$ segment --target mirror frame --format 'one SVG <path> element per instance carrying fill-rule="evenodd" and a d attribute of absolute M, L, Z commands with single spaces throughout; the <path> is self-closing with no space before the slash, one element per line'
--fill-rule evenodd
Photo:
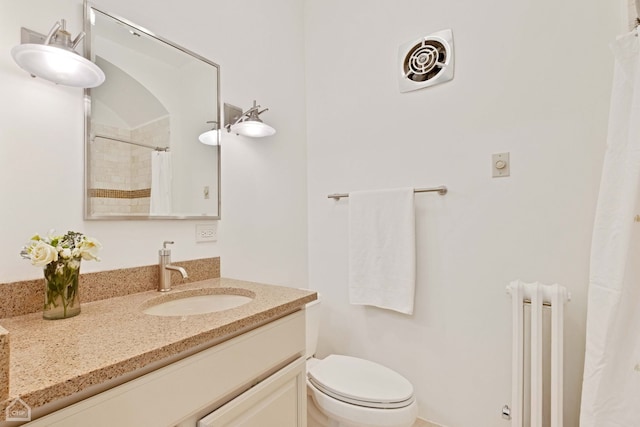
<path fill-rule="evenodd" d="M 91 89 L 87 88 L 84 91 L 84 120 L 85 125 L 84 146 L 84 206 L 84 220 L 157 220 L 178 219 L 217 220 L 221 219 L 221 163 L 220 134 L 216 148 L 217 152 L 217 215 L 130 215 L 126 214 L 118 215 L 98 215 L 90 213 L 90 199 L 89 195 L 90 185 L 90 171 L 89 146 L 92 126 L 91 121 Z M 170 47 L 181 51 L 214 67 L 217 71 L 216 88 L 216 104 L 217 112 L 215 120 L 220 124 L 221 120 L 220 73 L 220 66 L 206 58 L 170 41 L 159 36 L 143 27 L 133 23 L 126 19 L 106 11 L 92 3 L 84 0 L 84 21 L 83 25 L 86 35 L 84 41 L 84 56 L 91 60 L 92 56 L 90 14 L 92 9 L 135 29 L 160 42 Z"/>

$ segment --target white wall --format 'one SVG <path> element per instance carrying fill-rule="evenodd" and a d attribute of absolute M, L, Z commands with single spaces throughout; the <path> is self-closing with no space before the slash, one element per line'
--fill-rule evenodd
<path fill-rule="evenodd" d="M 321 353 L 339 352 L 376 360 L 404 374 L 415 385 L 421 416 L 450 427 L 507 426 L 500 416 L 502 406 L 510 402 L 510 301 L 504 287 L 513 279 L 567 285 L 574 298 L 566 311 L 566 426 L 577 426 L 583 357 L 589 246 L 605 140 L 613 59 L 606 45 L 616 34 L 621 8 L 607 2 L 585 3 L 578 0 L 513 2 L 506 0 L 441 2 L 364 0 L 308 0 L 306 10 L 310 287 L 324 293 L 324 326 L 320 346 Z M 416 196 L 418 277 L 414 316 L 406 316 L 383 310 L 347 305 L 347 238 L 348 200 L 327 200 L 327 193 L 409 186 L 422 187 L 447 185 L 449 195 L 422 194 Z M 456 66 L 454 81 L 439 86 L 402 95 L 397 84 L 397 47 L 403 43 L 445 28 L 453 28 Z M 491 153 L 511 152 L 511 178 L 490 178 Z"/>
<path fill-rule="evenodd" d="M 19 43 L 21 25 L 46 34 L 56 20 L 66 18 L 69 30 L 75 35 L 82 27 L 82 3 L 78 0 L 0 0 L 0 183 L 0 224 L 3 238 L 0 250 L 0 282 L 41 277 L 41 271 L 18 257 L 19 250 L 35 232 L 78 230 L 95 237 L 103 243 L 102 263 L 83 263 L 83 272 L 104 270 L 157 263 L 157 251 L 164 240 L 174 240 L 173 260 L 181 260 L 221 255 L 223 275 L 295 286 L 306 286 L 306 150 L 305 146 L 302 5 L 293 0 L 270 1 L 268 6 L 258 0 L 220 4 L 204 0 L 144 2 L 105 0 L 97 4 L 220 64 L 223 100 L 248 109 L 254 97 L 272 110 L 262 116 L 278 129 L 278 135 L 262 141 L 225 135 L 222 142 L 222 208 L 218 243 L 195 243 L 195 221 L 86 221 L 82 220 L 83 164 L 83 97 L 81 89 L 61 87 L 39 79 L 32 79 L 13 62 L 9 50 Z"/>

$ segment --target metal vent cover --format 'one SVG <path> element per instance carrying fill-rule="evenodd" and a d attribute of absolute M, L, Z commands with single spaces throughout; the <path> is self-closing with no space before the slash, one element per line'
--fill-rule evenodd
<path fill-rule="evenodd" d="M 400 92 L 407 92 L 439 84 L 453 79 L 454 71 L 453 36 L 451 28 L 405 43 L 399 47 L 399 82 Z"/>

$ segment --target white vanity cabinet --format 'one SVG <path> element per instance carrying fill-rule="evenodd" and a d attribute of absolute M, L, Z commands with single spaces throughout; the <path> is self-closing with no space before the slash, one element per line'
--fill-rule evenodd
<path fill-rule="evenodd" d="M 58 427 L 90 426 L 95 427 L 141 427 L 216 427 L 221 426 L 264 427 L 306 427 L 306 394 L 304 349 L 305 345 L 305 328 L 304 311 L 298 311 L 217 345 L 72 405 L 27 424 L 31 427 L 53 426 Z"/>

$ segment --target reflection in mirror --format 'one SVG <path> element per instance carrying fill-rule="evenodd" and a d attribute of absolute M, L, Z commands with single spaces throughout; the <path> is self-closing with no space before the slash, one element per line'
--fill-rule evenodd
<path fill-rule="evenodd" d="M 106 80 L 100 87 L 86 90 L 85 175 L 85 218 L 90 219 L 150 219 L 219 218 L 219 173 L 220 169 L 219 132 L 214 132 L 214 145 L 205 145 L 199 141 L 199 136 L 219 124 L 219 67 L 214 63 L 163 39 L 121 18 L 106 13 L 90 5 L 86 5 L 87 54 L 105 72 Z"/>

